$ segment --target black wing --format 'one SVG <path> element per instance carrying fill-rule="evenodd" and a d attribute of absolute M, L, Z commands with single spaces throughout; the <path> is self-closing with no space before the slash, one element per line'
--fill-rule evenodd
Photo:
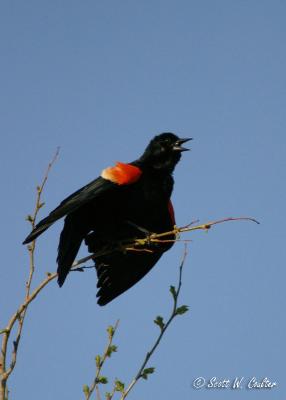
<path fill-rule="evenodd" d="M 151 253 L 146 253 L 140 252 L 136 253 L 128 252 L 127 253 L 117 252 L 111 254 L 107 256 L 100 257 L 95 260 L 98 279 L 97 287 L 100 289 L 97 294 L 98 300 L 98 304 L 102 306 L 105 305 L 124 292 L 134 285 L 146 275 L 162 256 L 163 252 L 158 250 Z"/>
<path fill-rule="evenodd" d="M 97 178 L 77 191 L 72 194 L 60 203 L 60 205 L 56 208 L 45 218 L 39 222 L 33 230 L 27 237 L 22 244 L 26 244 L 34 240 L 54 223 L 54 222 L 68 214 L 72 213 L 85 204 L 99 196 L 104 192 L 118 187 L 118 185 L 100 177 Z"/>

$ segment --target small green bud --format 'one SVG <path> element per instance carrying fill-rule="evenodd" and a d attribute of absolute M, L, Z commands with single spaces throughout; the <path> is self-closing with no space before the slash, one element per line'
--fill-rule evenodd
<path fill-rule="evenodd" d="M 174 299 L 174 301 L 177 297 L 177 292 L 174 286 L 171 285 L 169 290 L 170 290 L 171 293 Z"/>
<path fill-rule="evenodd" d="M 33 217 L 31 215 L 27 215 L 25 219 L 25 220 L 29 222 L 33 222 Z"/>
<path fill-rule="evenodd" d="M 98 355 L 95 357 L 96 367 L 99 368 L 100 368 L 101 364 L 101 357 L 102 356 Z"/>
<path fill-rule="evenodd" d="M 88 385 L 84 385 L 83 387 L 83 391 L 85 395 L 85 396 L 89 395 L 90 390 Z"/>
<path fill-rule="evenodd" d="M 162 331 L 165 325 L 164 320 L 163 322 L 163 317 L 161 316 L 157 316 L 155 320 L 154 321 L 155 324 L 159 326 Z"/>
<path fill-rule="evenodd" d="M 110 345 L 106 353 L 108 357 L 110 357 L 112 353 L 117 351 L 117 346 L 115 345 Z"/>
<path fill-rule="evenodd" d="M 117 379 L 115 381 L 115 390 L 119 392 L 123 393 L 124 391 L 125 384 Z"/>
<path fill-rule="evenodd" d="M 107 329 L 108 334 L 109 338 L 112 338 L 114 334 L 114 327 L 113 326 L 109 326 Z"/>
<path fill-rule="evenodd" d="M 108 381 L 107 377 L 103 376 L 99 376 L 97 379 L 97 383 L 103 384 L 107 384 L 108 382 Z"/>

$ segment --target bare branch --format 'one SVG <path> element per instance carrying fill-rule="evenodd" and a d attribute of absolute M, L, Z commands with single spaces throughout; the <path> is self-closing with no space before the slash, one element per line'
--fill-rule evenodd
<path fill-rule="evenodd" d="M 154 233 L 146 236 L 146 238 L 138 239 L 134 239 L 134 241 L 127 243 L 121 242 L 116 248 L 103 250 L 80 259 L 74 262 L 72 266 L 72 270 L 78 270 L 75 268 L 88 261 L 100 256 L 109 254 L 116 251 L 123 251 L 154 252 L 148 248 L 148 244 L 158 242 L 162 243 L 166 242 L 174 242 L 181 241 L 188 242 L 191 240 L 181 240 L 177 237 L 172 240 L 163 238 L 173 235 L 177 236 L 181 233 L 190 232 L 197 230 L 209 230 L 212 226 L 226 222 L 233 221 L 250 221 L 259 224 L 259 223 L 256 219 L 249 217 L 230 217 L 219 220 L 213 221 L 198 225 L 192 227 L 193 223 L 187 225 L 182 227 L 174 227 L 174 229 L 170 231 L 161 233 Z M 144 248 L 145 245 L 147 248 Z"/>
<path fill-rule="evenodd" d="M 32 216 L 30 214 L 27 218 L 27 219 L 31 224 L 32 229 L 34 229 L 36 224 L 36 220 L 40 209 L 45 204 L 41 202 L 41 196 L 45 186 L 48 179 L 49 173 L 52 167 L 56 161 L 58 157 L 60 148 L 58 147 L 55 154 L 52 159 L 48 166 L 41 184 L 40 186 L 37 186 L 37 191 L 36 202 L 34 212 Z M 26 298 L 30 297 L 29 296 L 31 283 L 32 281 L 34 270 L 34 256 L 36 241 L 34 240 L 31 244 L 27 246 L 29 251 L 30 259 L 30 271 L 28 280 L 26 283 Z"/>
<path fill-rule="evenodd" d="M 0 400 L 4 400 L 7 399 L 7 381 L 10 375 L 14 370 L 17 360 L 18 349 L 20 341 L 25 318 L 28 306 L 31 302 L 49 281 L 53 279 L 50 276 L 40 284 L 38 288 L 37 288 L 30 297 L 30 292 L 35 266 L 34 260 L 35 244 L 34 240 L 31 245 L 27 246 L 29 251 L 30 264 L 29 271 L 29 275 L 26 283 L 25 300 L 20 306 L 16 312 L 14 313 L 5 329 L 1 330 L 1 334 L 3 334 L 2 340 L 0 362 L 0 375 L 1 379 L 0 386 Z M 53 158 L 49 164 L 43 179 L 41 185 L 37 187 L 37 192 L 35 208 L 32 216 L 30 215 L 26 218 L 31 224 L 34 229 L 37 216 L 40 209 L 44 203 L 41 202 L 41 196 L 48 178 L 49 173 L 59 154 L 59 148 L 58 148 Z M 7 362 L 7 349 L 10 335 L 14 325 L 18 320 L 18 326 L 16 336 L 13 342 L 13 347 L 10 366 L 7 370 L 6 366 Z"/>

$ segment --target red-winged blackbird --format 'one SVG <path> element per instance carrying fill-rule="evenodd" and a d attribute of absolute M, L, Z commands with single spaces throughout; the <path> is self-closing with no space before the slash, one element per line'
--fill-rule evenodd
<path fill-rule="evenodd" d="M 173 242 L 157 243 L 150 246 L 151 252 L 120 251 L 119 244 L 123 242 L 133 242 L 135 238 L 145 238 L 148 233 L 160 233 L 172 230 L 175 223 L 173 207 L 170 199 L 174 184 L 172 173 L 181 156 L 182 151 L 188 150 L 180 145 L 191 139 L 181 139 L 172 133 L 163 133 L 153 138 L 140 158 L 128 164 L 117 162 L 115 166 L 104 169 L 100 176 L 62 201 L 47 217 L 40 221 L 22 244 L 28 243 L 34 240 L 56 221 L 65 216 L 64 227 L 61 233 L 58 250 L 58 284 L 62 286 L 84 239 L 90 253 L 97 253 L 109 248 L 109 253 L 95 257 L 95 263 L 98 279 L 97 286 L 99 290 L 97 294 L 99 305 L 105 305 L 132 286 L 148 273 L 162 255 L 166 251 L 172 246 Z M 174 235 L 167 238 L 174 239 Z"/>

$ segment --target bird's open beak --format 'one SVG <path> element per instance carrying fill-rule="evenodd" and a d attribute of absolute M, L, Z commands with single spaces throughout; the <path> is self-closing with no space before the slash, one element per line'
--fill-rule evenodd
<path fill-rule="evenodd" d="M 186 148 L 181 146 L 182 144 L 193 139 L 194 138 L 180 138 L 182 139 L 178 139 L 175 143 L 173 147 L 173 150 L 182 152 L 184 151 L 188 151 L 191 149 Z"/>

